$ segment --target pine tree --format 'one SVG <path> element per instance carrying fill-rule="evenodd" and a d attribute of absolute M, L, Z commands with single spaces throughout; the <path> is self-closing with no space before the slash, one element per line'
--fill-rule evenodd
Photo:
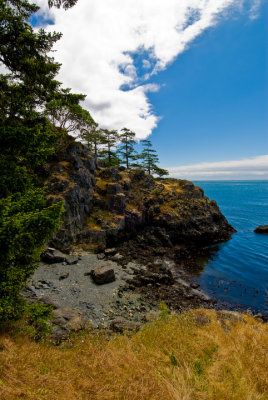
<path fill-rule="evenodd" d="M 141 160 L 142 160 L 141 164 L 144 170 L 145 169 L 149 174 L 150 176 L 153 171 L 153 166 L 157 163 L 159 162 L 159 157 L 158 159 L 157 152 L 152 148 L 152 144 L 150 140 L 141 140 L 142 144 L 144 147 L 142 152 L 140 156 Z"/>
<path fill-rule="evenodd" d="M 94 153 L 95 158 L 99 157 L 101 153 L 101 146 L 105 144 L 105 139 L 104 137 L 101 129 L 97 129 L 98 125 L 97 123 L 92 124 L 94 125 L 89 126 L 86 128 L 82 129 L 80 136 L 84 141 L 92 153 Z"/>
<path fill-rule="evenodd" d="M 104 145 L 104 149 L 100 152 L 107 166 L 118 165 L 119 165 L 119 159 L 116 152 L 116 146 L 118 142 L 119 138 L 118 132 L 115 130 L 101 129 L 101 132 L 103 136 Z"/>
<path fill-rule="evenodd" d="M 141 167 L 146 170 L 149 174 L 149 175 L 154 174 L 161 176 L 168 175 L 168 171 L 159 167 L 155 164 L 159 163 L 159 159 L 157 155 L 157 152 L 152 148 L 152 144 L 150 140 L 142 140 L 142 145 L 143 143 L 144 148 L 140 156 L 139 157 L 141 160 Z"/>
<path fill-rule="evenodd" d="M 134 164 L 132 163 L 135 159 L 136 153 L 134 149 L 134 145 L 136 142 L 135 137 L 135 133 L 126 128 L 122 128 L 121 131 L 122 132 L 119 136 L 120 142 L 118 153 L 120 154 L 121 158 L 121 162 L 126 165 L 126 168 L 130 168 Z"/>

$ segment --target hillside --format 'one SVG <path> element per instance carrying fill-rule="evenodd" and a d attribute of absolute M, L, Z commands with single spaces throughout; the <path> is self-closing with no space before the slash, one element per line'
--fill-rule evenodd
<path fill-rule="evenodd" d="M 249 316 L 234 313 L 199 310 L 178 315 L 167 315 L 163 311 L 161 317 L 150 324 L 146 324 L 141 331 L 131 336 L 115 334 L 109 331 L 82 332 L 77 336 L 57 347 L 53 346 L 48 343 L 35 343 L 22 333 L 18 334 L 14 326 L 11 332 L 2 332 L 0 336 L 0 399 L 13 400 L 21 398 L 29 400 L 74 400 L 78 399 L 111 400 L 121 400 L 125 399 L 142 400 L 266 400 L 268 395 L 267 376 L 267 326 Z"/>

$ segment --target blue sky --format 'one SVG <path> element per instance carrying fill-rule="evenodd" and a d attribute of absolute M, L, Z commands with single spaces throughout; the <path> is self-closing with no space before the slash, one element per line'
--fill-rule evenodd
<path fill-rule="evenodd" d="M 111 129 L 129 128 L 136 132 L 139 139 L 149 137 L 158 153 L 162 167 L 168 167 L 172 176 L 191 179 L 268 179 L 268 130 L 267 25 L 268 3 L 264 0 L 152 0 L 79 0 L 76 6 L 66 12 L 58 9 L 48 9 L 46 0 L 39 0 L 42 9 L 32 21 L 34 26 L 43 26 L 50 31 L 56 30 L 63 33 L 63 37 L 56 46 L 55 58 L 63 64 L 58 78 L 64 86 L 87 95 L 84 105 L 101 127 Z"/>
<path fill-rule="evenodd" d="M 163 164 L 167 166 L 182 164 L 191 164 L 206 161 L 233 160 L 267 154 L 268 146 L 268 115 L 267 42 L 267 27 L 268 3 L 262 6 L 259 17 L 252 20 L 246 15 L 238 15 L 222 22 L 216 26 L 206 31 L 192 43 L 188 50 L 181 54 L 175 62 L 154 78 L 154 82 L 164 86 L 159 92 L 149 94 L 149 98 L 157 114 L 163 116 L 151 138 Z"/>

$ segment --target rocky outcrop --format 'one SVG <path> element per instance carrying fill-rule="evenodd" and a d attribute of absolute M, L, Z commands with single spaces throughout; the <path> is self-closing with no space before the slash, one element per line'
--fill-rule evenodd
<path fill-rule="evenodd" d="M 264 234 L 268 234 L 268 225 L 261 225 L 257 227 L 254 231 L 256 233 Z"/>
<path fill-rule="evenodd" d="M 65 212 L 62 218 L 63 222 L 62 226 L 53 239 L 53 244 L 58 248 L 67 248 L 75 242 L 78 235 L 81 231 L 93 209 L 93 199 L 96 180 L 95 176 L 97 172 L 97 168 L 95 159 L 85 146 L 80 143 L 72 142 L 64 148 L 61 148 L 53 161 L 49 164 L 49 176 L 45 183 L 48 189 L 48 194 L 47 198 L 50 203 L 54 203 L 60 200 L 64 200 L 65 204 Z"/>
<path fill-rule="evenodd" d="M 139 236 L 144 243 L 157 248 L 162 246 L 169 247 L 179 243 L 194 243 L 200 245 L 205 245 L 229 239 L 234 230 L 221 213 L 215 201 L 210 201 L 204 194 L 203 190 L 186 180 L 166 179 L 155 179 L 139 169 L 126 170 L 113 167 L 105 168 L 98 164 L 86 147 L 79 143 L 71 142 L 57 157 L 50 165 L 50 173 L 46 183 L 48 190 L 48 199 L 52 203 L 61 199 L 65 201 L 66 212 L 63 217 L 63 225 L 52 241 L 57 248 L 66 249 L 74 244 L 88 250 L 104 251 L 106 247 L 116 245 L 124 240 Z"/>

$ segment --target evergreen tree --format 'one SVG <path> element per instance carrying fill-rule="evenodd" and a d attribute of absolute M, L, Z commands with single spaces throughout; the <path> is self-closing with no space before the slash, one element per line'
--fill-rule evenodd
<path fill-rule="evenodd" d="M 90 151 L 94 153 L 95 158 L 98 158 L 100 155 L 100 149 L 103 144 L 105 144 L 105 139 L 103 135 L 102 130 L 98 129 L 97 130 L 98 125 L 97 122 L 86 128 L 82 129 L 80 136 L 87 145 L 87 146 L 90 150 Z"/>
<path fill-rule="evenodd" d="M 107 166 L 118 165 L 119 165 L 119 159 L 117 155 L 116 150 L 115 148 L 118 142 L 119 138 L 118 132 L 115 130 L 102 129 L 101 132 L 103 136 L 104 148 L 101 152 L 101 156 L 102 156 Z"/>
<path fill-rule="evenodd" d="M 60 224 L 60 217 L 63 211 L 63 204 L 60 202 L 50 206 L 46 203 L 44 190 L 39 175 L 40 167 L 54 151 L 56 145 L 62 139 L 64 132 L 54 127 L 46 117 L 39 111 L 58 91 L 61 84 L 54 79 L 60 67 L 48 54 L 56 41 L 60 38 L 60 34 L 46 34 L 43 29 L 35 33 L 28 22 L 33 12 L 37 11 L 38 7 L 23 0 L 0 1 L 0 62 L 7 68 L 8 72 L 0 75 L 0 168 L 1 172 L 0 179 L 0 321 L 19 317 L 23 310 L 24 306 L 19 294 L 25 283 L 36 267 L 43 246 Z"/>
<path fill-rule="evenodd" d="M 152 144 L 150 140 L 142 140 L 142 145 L 143 143 L 144 148 L 140 156 L 139 157 L 141 160 L 141 167 L 146 170 L 149 174 L 149 175 L 154 174 L 161 176 L 168 175 L 168 171 L 159 167 L 155 164 L 159 163 L 159 159 L 157 155 L 157 152 L 152 148 Z"/>
<path fill-rule="evenodd" d="M 126 165 L 126 168 L 130 168 L 134 164 L 131 162 L 135 160 L 136 153 L 134 149 L 134 145 L 136 142 L 135 137 L 135 133 L 126 128 L 124 128 L 120 131 L 122 132 L 119 136 L 120 141 L 121 143 L 119 146 L 119 151 L 118 151 L 121 157 L 121 162 Z"/>
<path fill-rule="evenodd" d="M 149 173 L 150 176 L 153 171 L 153 167 L 155 164 L 159 162 L 159 157 L 158 159 L 157 152 L 152 148 L 152 144 L 150 140 L 141 140 L 142 144 L 144 147 L 142 152 L 140 156 L 141 161 L 142 160 L 141 164 L 144 169 Z"/>

